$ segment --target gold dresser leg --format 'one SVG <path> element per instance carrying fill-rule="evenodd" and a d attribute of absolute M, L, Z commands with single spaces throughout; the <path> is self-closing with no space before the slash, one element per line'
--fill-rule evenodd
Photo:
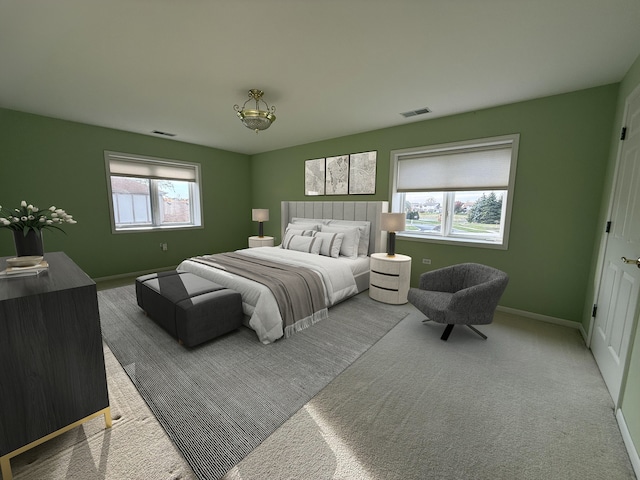
<path fill-rule="evenodd" d="M 92 419 L 104 414 L 106 428 L 112 428 L 112 420 L 109 406 L 86 417 L 58 430 L 36 440 L 5 455 L 0 458 L 0 470 L 3 476 L 2 480 L 13 480 L 10 463 L 10 459 L 22 453 L 53 438 L 74 428 L 91 419 Z"/>
<path fill-rule="evenodd" d="M 106 428 L 111 428 L 112 426 L 112 419 L 110 411 L 110 407 L 106 407 L 103 411 L 104 413 L 105 424 Z"/>
<path fill-rule="evenodd" d="M 5 456 L 0 457 L 0 472 L 1 470 L 3 480 L 11 480 L 13 479 L 12 474 L 10 463 L 10 459 L 9 455 L 5 455 Z"/>

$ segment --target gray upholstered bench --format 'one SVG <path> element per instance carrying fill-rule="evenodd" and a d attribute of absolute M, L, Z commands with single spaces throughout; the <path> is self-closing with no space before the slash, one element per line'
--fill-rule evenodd
<path fill-rule="evenodd" d="M 191 347 L 212 339 L 238 328 L 243 324 L 242 300 L 239 293 L 187 272 L 170 271 L 150 274 L 138 277 L 135 282 L 138 305 L 145 311 L 147 315 L 186 346 Z"/>

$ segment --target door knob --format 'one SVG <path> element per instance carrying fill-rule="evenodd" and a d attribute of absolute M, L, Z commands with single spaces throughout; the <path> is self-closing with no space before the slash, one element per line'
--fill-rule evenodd
<path fill-rule="evenodd" d="M 627 264 L 634 264 L 638 266 L 639 269 L 640 267 L 640 257 L 636 259 L 628 259 L 625 257 L 621 257 L 622 261 Z"/>

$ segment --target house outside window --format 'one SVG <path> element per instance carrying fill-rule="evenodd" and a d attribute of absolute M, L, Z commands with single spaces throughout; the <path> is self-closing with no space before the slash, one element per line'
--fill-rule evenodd
<path fill-rule="evenodd" d="M 519 134 L 475 140 L 391 151 L 391 211 L 406 213 L 406 231 L 397 233 L 399 237 L 411 240 L 461 244 L 489 248 L 508 249 L 508 244 L 511 210 L 515 180 Z"/>
<path fill-rule="evenodd" d="M 174 228 L 202 228 L 201 213 L 201 203 L 200 168 L 199 164 L 105 151 L 105 160 L 110 201 L 110 209 L 113 232 L 140 231 Z"/>

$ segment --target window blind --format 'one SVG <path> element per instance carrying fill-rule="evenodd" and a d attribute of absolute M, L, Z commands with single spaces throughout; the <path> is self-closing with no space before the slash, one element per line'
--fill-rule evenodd
<path fill-rule="evenodd" d="M 196 165 L 166 162 L 155 160 L 141 160 L 117 156 L 109 154 L 109 167 L 111 175 L 119 176 L 138 177 L 160 179 L 196 182 Z"/>
<path fill-rule="evenodd" d="M 482 190 L 507 189 L 509 184 L 512 147 L 511 142 L 507 144 L 502 144 L 479 148 L 477 147 L 412 154 L 398 157 L 397 166 L 397 192 L 428 191 Z"/>

